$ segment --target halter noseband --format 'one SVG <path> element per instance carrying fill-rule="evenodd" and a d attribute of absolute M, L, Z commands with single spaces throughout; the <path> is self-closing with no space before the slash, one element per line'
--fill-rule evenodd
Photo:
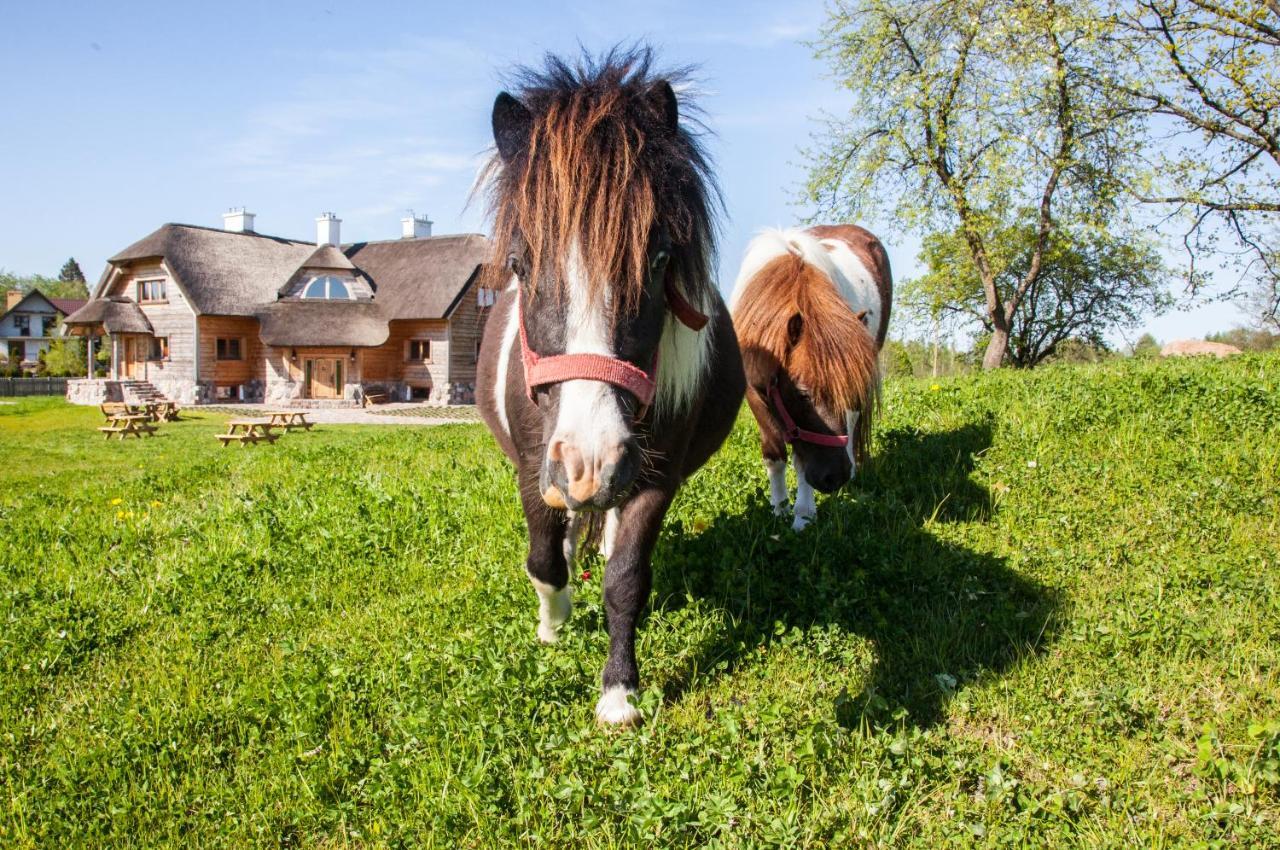
<path fill-rule="evenodd" d="M 630 392 L 637 400 L 639 407 L 636 418 L 642 418 L 652 401 L 656 391 L 656 377 L 659 359 L 656 350 L 653 362 L 648 372 L 622 359 L 598 354 L 582 353 L 541 356 L 532 349 L 528 342 L 522 306 L 522 297 L 518 291 L 516 307 L 519 317 L 519 332 L 527 395 L 532 402 L 537 387 L 573 380 L 587 380 L 600 381 Z M 679 321 L 694 331 L 699 331 L 708 323 L 708 317 L 693 306 L 676 288 L 667 277 L 664 283 L 667 308 Z"/>
<path fill-rule="evenodd" d="M 788 445 L 798 441 L 826 447 L 846 447 L 849 440 L 849 435 L 839 435 L 823 434 L 799 428 L 785 406 L 779 387 L 776 374 L 769 387 L 769 397 L 777 414 L 783 425 L 783 439 Z"/>

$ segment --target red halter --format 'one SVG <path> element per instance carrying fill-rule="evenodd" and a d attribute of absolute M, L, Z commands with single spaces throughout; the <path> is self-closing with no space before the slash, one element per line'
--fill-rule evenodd
<path fill-rule="evenodd" d="M 533 351 L 528 342 L 521 300 L 518 295 L 516 307 L 519 312 L 519 328 L 527 394 L 533 401 L 535 388 L 570 380 L 591 380 L 604 382 L 628 391 L 636 398 L 640 406 L 637 417 L 642 417 L 652 401 L 655 393 L 658 356 L 656 351 L 649 373 L 622 359 L 596 354 L 583 353 L 542 356 Z M 676 318 L 692 330 L 699 331 L 707 324 L 708 317 L 699 311 L 673 286 L 668 278 L 665 284 L 667 307 Z"/>
<path fill-rule="evenodd" d="M 769 397 L 783 425 L 783 439 L 788 444 L 800 441 L 827 447 L 846 447 L 850 438 L 846 435 L 836 435 L 822 434 L 799 428 L 785 406 L 775 377 L 769 388 Z"/>

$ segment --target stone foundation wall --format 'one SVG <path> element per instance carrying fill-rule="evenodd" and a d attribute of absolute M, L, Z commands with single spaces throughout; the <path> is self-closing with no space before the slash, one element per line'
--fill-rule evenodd
<path fill-rule="evenodd" d="M 183 378 L 154 377 L 149 381 L 155 388 L 169 400 L 185 405 L 198 404 L 201 400 L 201 388 L 194 380 Z"/>
<path fill-rule="evenodd" d="M 108 402 L 123 402 L 123 392 L 119 381 L 102 379 L 68 379 L 67 384 L 66 400 L 72 404 L 93 406 Z"/>

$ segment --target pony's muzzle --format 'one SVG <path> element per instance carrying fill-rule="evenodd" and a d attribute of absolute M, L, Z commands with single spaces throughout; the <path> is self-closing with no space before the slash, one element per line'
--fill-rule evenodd
<path fill-rule="evenodd" d="M 585 449 L 568 440 L 556 438 L 548 445 L 541 476 L 541 489 L 545 501 L 552 507 L 576 510 L 604 510 L 616 506 L 629 491 L 637 476 L 640 456 L 638 445 L 632 440 L 602 449 Z"/>

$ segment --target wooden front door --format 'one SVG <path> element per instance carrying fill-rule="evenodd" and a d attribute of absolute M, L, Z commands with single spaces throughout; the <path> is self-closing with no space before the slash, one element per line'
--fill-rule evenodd
<path fill-rule="evenodd" d="M 123 371 L 124 377 L 132 379 L 142 377 L 148 347 L 146 338 L 133 335 L 123 336 Z"/>
<path fill-rule="evenodd" d="M 343 361 L 339 359 L 322 358 L 306 360 L 308 396 L 317 399 L 329 399 L 342 397 L 343 382 Z"/>

